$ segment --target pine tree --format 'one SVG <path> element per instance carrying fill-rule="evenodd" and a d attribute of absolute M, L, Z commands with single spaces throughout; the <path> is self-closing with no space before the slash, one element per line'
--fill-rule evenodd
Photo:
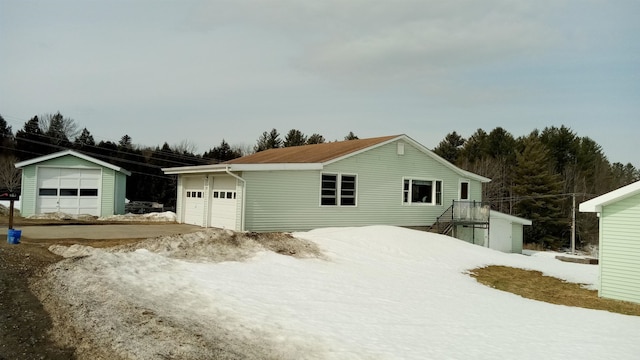
<path fill-rule="evenodd" d="M 322 135 L 315 133 L 308 137 L 306 144 L 318 144 L 325 143 L 325 139 Z"/>
<path fill-rule="evenodd" d="M 86 147 L 92 147 L 96 145 L 93 137 L 87 128 L 85 127 L 82 131 L 80 135 L 74 140 L 74 146 L 75 148 L 80 150 Z"/>
<path fill-rule="evenodd" d="M 532 220 L 533 225 L 525 228 L 525 241 L 530 242 L 538 242 L 547 247 L 557 248 L 562 245 L 562 240 L 559 236 L 568 223 L 560 211 L 562 184 L 561 178 L 553 172 L 549 164 L 550 157 L 546 148 L 536 135 L 531 135 L 523 140 L 524 150 L 516 155 L 517 166 L 515 168 L 513 192 L 517 199 L 516 207 L 518 216 Z"/>
<path fill-rule="evenodd" d="M 47 137 L 45 137 L 40 128 L 39 120 L 38 116 L 34 116 L 24 124 L 23 129 L 16 131 L 16 155 L 20 160 L 24 160 L 51 153 L 57 151 L 51 147 Z"/>
<path fill-rule="evenodd" d="M 298 146 L 305 145 L 307 141 L 307 137 L 300 131 L 296 129 L 291 129 L 287 134 L 283 143 L 284 148 L 285 147 Z"/>
<path fill-rule="evenodd" d="M 263 151 L 269 149 L 278 148 L 282 147 L 282 140 L 280 139 L 280 135 L 274 127 L 270 132 L 263 132 L 263 133 L 258 140 L 256 145 L 254 147 L 254 151 L 257 152 Z"/>
<path fill-rule="evenodd" d="M 359 139 L 358 136 L 356 136 L 351 130 L 344 138 L 344 140 L 355 140 Z"/>
<path fill-rule="evenodd" d="M 232 149 L 230 145 L 223 139 L 219 146 L 215 147 L 202 155 L 203 159 L 211 159 L 215 162 L 222 162 L 230 160 L 237 158 L 241 156 L 241 154 L 238 149 Z"/>
<path fill-rule="evenodd" d="M 446 135 L 444 140 L 441 141 L 438 145 L 433 151 L 438 155 L 453 164 L 456 164 L 459 155 L 462 147 L 466 140 L 455 131 L 452 132 Z"/>

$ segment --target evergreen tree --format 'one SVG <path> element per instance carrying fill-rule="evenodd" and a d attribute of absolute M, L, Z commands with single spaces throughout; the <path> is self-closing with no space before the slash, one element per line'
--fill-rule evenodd
<path fill-rule="evenodd" d="M 441 141 L 438 145 L 433 151 L 438 155 L 451 163 L 456 164 L 458 157 L 465 142 L 465 139 L 461 136 L 455 131 L 446 135 L 444 140 Z"/>
<path fill-rule="evenodd" d="M 464 144 L 460 152 L 459 157 L 462 157 L 466 163 L 473 163 L 477 160 L 484 158 L 489 153 L 488 134 L 482 129 L 477 129 L 476 132 L 469 137 Z"/>
<path fill-rule="evenodd" d="M 322 135 L 315 133 L 308 137 L 306 144 L 318 144 L 325 143 L 325 139 Z"/>
<path fill-rule="evenodd" d="M 14 142 L 15 140 L 13 136 L 12 129 L 7 123 L 4 118 L 0 114 L 0 150 L 2 153 L 7 155 L 12 154 L 15 146 Z"/>
<path fill-rule="evenodd" d="M 126 135 L 122 136 L 118 144 L 119 149 L 124 150 L 130 150 L 133 148 L 132 139 L 129 135 L 125 134 Z"/>
<path fill-rule="evenodd" d="M 560 211 L 562 183 L 560 177 L 554 173 L 549 165 L 550 156 L 546 148 L 536 135 L 531 135 L 523 140 L 524 150 L 516 155 L 517 161 L 515 172 L 513 192 L 517 199 L 516 209 L 519 216 L 532 220 L 533 225 L 525 228 L 525 241 L 530 242 L 538 242 L 547 247 L 557 248 L 562 245 L 561 234 L 568 224 L 565 218 Z"/>
<path fill-rule="evenodd" d="M 263 151 L 269 149 L 282 147 L 282 140 L 280 139 L 280 135 L 275 128 L 268 132 L 264 131 L 258 140 L 256 145 L 254 147 L 254 151 L 257 152 Z"/>
<path fill-rule="evenodd" d="M 93 137 L 87 128 L 85 127 L 82 131 L 80 135 L 74 140 L 74 148 L 81 150 L 86 147 L 93 147 L 96 145 Z"/>
<path fill-rule="evenodd" d="M 16 131 L 16 154 L 19 159 L 22 160 L 28 159 L 54 152 L 55 150 L 51 148 L 47 137 L 45 137 L 40 128 L 39 120 L 38 116 L 34 116 L 24 124 L 23 129 Z"/>
<path fill-rule="evenodd" d="M 344 138 L 344 140 L 355 140 L 359 139 L 358 136 L 356 136 L 351 130 Z"/>
<path fill-rule="evenodd" d="M 287 134 L 284 141 L 283 146 L 285 147 L 298 146 L 305 145 L 307 141 L 307 137 L 300 131 L 296 129 L 291 129 Z"/>
<path fill-rule="evenodd" d="M 215 147 L 209 151 L 204 153 L 202 156 L 205 159 L 211 159 L 215 162 L 223 162 L 237 158 L 242 156 L 238 149 L 234 149 L 223 139 L 219 146 Z"/>

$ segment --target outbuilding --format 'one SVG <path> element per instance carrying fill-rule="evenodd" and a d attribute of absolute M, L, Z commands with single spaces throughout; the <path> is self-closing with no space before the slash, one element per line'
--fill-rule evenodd
<path fill-rule="evenodd" d="M 219 164 L 162 169 L 166 174 L 177 175 L 177 221 L 207 227 L 216 227 L 245 231 L 291 231 L 336 226 L 359 226 L 377 224 L 429 227 L 442 214 L 452 210 L 453 204 L 460 204 L 470 223 L 478 219 L 470 214 L 483 214 L 481 185 L 491 180 L 456 167 L 405 135 L 397 135 L 266 150 Z"/>
<path fill-rule="evenodd" d="M 638 181 L 580 204 L 579 208 L 580 212 L 596 212 L 599 217 L 599 269 L 600 275 L 599 296 L 609 298 L 640 303 L 640 181 Z"/>
<path fill-rule="evenodd" d="M 507 214 L 498 211 L 492 210 L 490 212 L 490 219 L 488 248 L 509 253 L 522 253 L 524 237 L 524 226 L 528 226 L 532 225 L 532 221 L 530 220 Z"/>
<path fill-rule="evenodd" d="M 106 216 L 124 213 L 126 186 L 126 177 L 132 174 L 119 167 L 72 150 L 67 150 L 20 162 L 15 164 L 16 168 L 22 169 L 21 192 L 21 215 L 26 216 L 43 213 L 58 212 L 72 214 L 87 214 L 97 216 Z"/>

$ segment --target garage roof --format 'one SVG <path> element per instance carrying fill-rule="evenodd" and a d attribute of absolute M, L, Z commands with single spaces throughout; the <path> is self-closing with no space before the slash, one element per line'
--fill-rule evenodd
<path fill-rule="evenodd" d="M 631 184 L 625 186 L 582 203 L 579 206 L 579 212 L 602 212 L 602 207 L 618 201 L 622 200 L 640 193 L 640 180 Z"/>
<path fill-rule="evenodd" d="M 65 156 L 73 156 L 93 163 L 122 173 L 128 176 L 132 175 L 130 172 L 122 168 L 109 163 L 105 162 L 84 154 L 70 150 L 66 150 L 64 151 L 58 152 L 27 160 L 15 164 L 15 168 L 20 168 Z"/>

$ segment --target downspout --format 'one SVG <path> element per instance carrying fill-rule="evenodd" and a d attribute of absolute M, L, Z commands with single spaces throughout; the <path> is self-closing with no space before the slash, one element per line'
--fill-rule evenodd
<path fill-rule="evenodd" d="M 229 170 L 228 164 L 225 168 L 225 172 L 229 175 L 242 182 L 242 195 L 241 216 L 241 227 L 240 231 L 245 231 L 245 217 L 246 195 L 246 180 L 239 176 L 233 173 Z"/>

